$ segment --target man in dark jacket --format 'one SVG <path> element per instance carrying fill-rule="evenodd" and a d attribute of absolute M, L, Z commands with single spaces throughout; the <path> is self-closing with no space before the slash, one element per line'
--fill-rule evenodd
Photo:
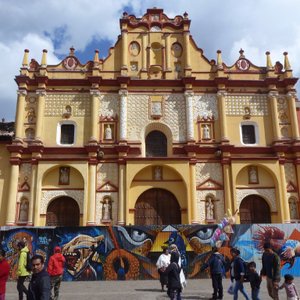
<path fill-rule="evenodd" d="M 179 259 L 179 255 L 176 251 L 171 253 L 170 263 L 168 267 L 166 268 L 164 272 L 169 275 L 168 276 L 168 296 L 173 300 L 181 300 L 181 293 L 182 289 L 180 281 L 180 273 L 181 269 L 178 264 Z"/>
<path fill-rule="evenodd" d="M 212 281 L 213 290 L 213 294 L 211 300 L 219 299 L 223 299 L 223 291 L 222 278 L 224 274 L 225 266 L 225 261 L 223 255 L 219 253 L 217 248 L 216 247 L 212 249 L 212 254 L 207 262 L 201 267 L 201 271 L 202 271 L 209 267 Z"/>
<path fill-rule="evenodd" d="M 49 275 L 44 268 L 44 260 L 43 256 L 39 255 L 34 255 L 31 260 L 32 262 L 32 270 L 33 274 L 31 279 L 30 282 L 28 290 L 28 300 L 49 300 L 50 298 L 50 279 Z"/>
<path fill-rule="evenodd" d="M 233 291 L 234 295 L 233 299 L 236 300 L 238 299 L 238 292 L 240 291 L 245 298 L 246 300 L 250 300 L 250 299 L 245 289 L 243 284 L 244 280 L 244 276 L 246 271 L 244 266 L 244 262 L 240 256 L 240 252 L 237 248 L 232 248 L 230 252 L 233 258 L 231 274 L 231 276 L 235 281 L 234 287 Z"/>
<path fill-rule="evenodd" d="M 264 252 L 262 256 L 262 263 L 261 276 L 266 276 L 267 286 L 268 293 L 271 298 L 275 300 L 279 300 L 278 292 L 280 279 L 280 259 L 278 255 L 271 249 L 271 244 L 267 242 L 264 245 Z"/>

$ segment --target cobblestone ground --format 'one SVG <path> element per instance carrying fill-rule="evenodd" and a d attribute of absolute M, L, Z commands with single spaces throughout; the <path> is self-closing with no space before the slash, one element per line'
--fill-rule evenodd
<path fill-rule="evenodd" d="M 159 300 L 168 299 L 167 294 L 160 291 L 160 285 L 158 281 L 149 280 L 145 281 L 108 281 L 86 282 L 63 282 L 61 288 L 61 295 L 60 300 L 82 299 L 87 300 L 97 300 L 101 299 L 106 300 L 152 300 L 150 299 Z M 182 299 L 209 299 L 211 296 L 211 281 L 208 279 L 198 279 L 194 280 L 189 280 L 187 288 L 184 291 L 182 295 Z M 6 300 L 17 300 L 16 282 L 9 282 L 7 285 L 7 291 Z M 261 288 L 260 299 L 262 300 L 271 299 L 267 294 L 265 280 L 263 280 Z M 227 279 L 223 281 L 224 289 L 224 300 L 234 299 L 231 295 L 227 294 L 226 291 L 230 283 Z M 300 293 L 300 278 L 296 278 L 295 283 Z M 286 297 L 285 293 L 282 289 L 280 292 L 280 299 L 284 300 Z M 250 297 L 250 289 L 249 284 L 245 283 L 245 285 Z M 241 294 L 238 299 L 245 299 Z"/>

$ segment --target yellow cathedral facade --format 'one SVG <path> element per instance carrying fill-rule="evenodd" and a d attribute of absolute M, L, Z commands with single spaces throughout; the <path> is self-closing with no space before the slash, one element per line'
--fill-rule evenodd
<path fill-rule="evenodd" d="M 160 8 L 149 9 L 141 18 L 124 13 L 120 20 L 120 35 L 105 59 L 100 59 L 98 49 L 88 62 L 83 64 L 77 59 L 74 47 L 58 65 L 47 65 L 47 50 L 43 50 L 41 62 L 29 58 L 29 50 L 25 50 L 20 73 L 15 79 L 18 86 L 18 95 L 14 137 L 9 141 L 0 139 L 0 226 L 63 226 L 132 225 L 218 223 L 228 211 L 237 212 L 237 223 L 279 223 L 294 222 L 299 219 L 300 141 L 296 105 L 295 78 L 285 51 L 282 63 L 272 64 L 270 52 L 266 52 L 266 65 L 261 67 L 254 65 L 241 49 L 235 63 L 229 66 L 223 62 L 221 51 L 217 51 L 215 60 L 206 58 L 191 36 L 188 13 L 170 19 Z"/>

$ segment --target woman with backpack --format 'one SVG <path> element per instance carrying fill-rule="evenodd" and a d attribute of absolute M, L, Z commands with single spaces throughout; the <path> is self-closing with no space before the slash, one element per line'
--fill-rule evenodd
<path fill-rule="evenodd" d="M 17 246 L 20 252 L 18 260 L 17 276 L 18 276 L 17 284 L 17 288 L 19 296 L 19 300 L 23 300 L 23 294 L 25 293 L 26 297 L 28 293 L 28 291 L 26 287 L 25 287 L 24 283 L 26 279 L 30 274 L 30 273 L 27 269 L 27 258 L 29 251 L 29 250 L 24 241 L 19 241 L 21 242 L 18 242 Z"/>
<path fill-rule="evenodd" d="M 179 254 L 176 252 L 172 252 L 169 266 L 166 268 L 164 272 L 168 275 L 168 289 L 167 293 L 170 299 L 173 300 L 181 300 L 181 295 L 182 289 L 180 281 L 180 273 L 181 269 L 178 264 L 179 258 Z"/>

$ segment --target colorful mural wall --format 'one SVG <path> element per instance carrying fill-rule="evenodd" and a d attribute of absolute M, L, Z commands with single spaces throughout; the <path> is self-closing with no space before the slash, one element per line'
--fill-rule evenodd
<path fill-rule="evenodd" d="M 95 227 L 55 228 L 1 228 L 1 245 L 7 252 L 7 258 L 11 265 L 11 278 L 15 278 L 18 257 L 17 242 L 25 239 L 32 253 L 41 254 L 47 259 L 46 264 L 55 246 L 60 246 L 67 262 L 65 267 L 64 280 L 68 281 L 83 280 L 118 280 L 155 279 L 159 277 L 155 264 L 164 247 L 172 244 L 176 244 L 181 254 L 182 264 L 187 278 L 200 278 L 208 277 L 208 271 L 200 272 L 201 265 L 210 257 L 212 246 L 212 238 L 217 235 L 221 226 L 197 225 L 172 225 L 167 226 L 150 226 L 146 227 L 132 226 Z M 270 241 L 273 248 L 281 257 L 282 267 L 282 275 L 289 273 L 300 277 L 300 224 L 271 224 L 261 225 L 233 225 L 232 230 L 227 232 L 222 242 L 220 252 L 224 254 L 228 263 L 230 259 L 230 247 L 236 247 L 240 249 L 242 257 L 247 261 L 256 261 L 260 270 L 261 264 L 262 247 L 265 241 Z"/>

